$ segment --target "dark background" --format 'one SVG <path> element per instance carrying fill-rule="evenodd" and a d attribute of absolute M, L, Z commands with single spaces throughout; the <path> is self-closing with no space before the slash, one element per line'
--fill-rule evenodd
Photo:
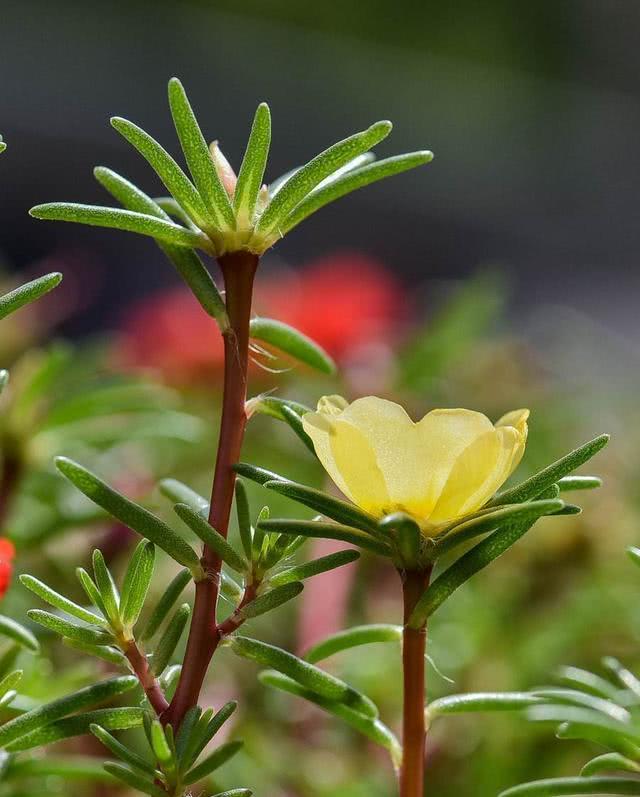
<path fill-rule="evenodd" d="M 174 73 L 184 81 L 207 138 L 218 138 L 233 164 L 239 164 L 255 105 L 265 98 L 271 105 L 274 124 L 272 151 L 267 176 L 273 178 L 335 141 L 381 117 L 394 120 L 395 132 L 379 149 L 383 155 L 430 147 L 437 156 L 432 165 L 365 190 L 322 211 L 278 246 L 275 254 L 294 265 L 346 245 L 376 255 L 412 285 L 465 276 L 482 266 L 498 264 L 512 281 L 514 314 L 550 300 L 574 306 L 615 329 L 637 337 L 637 278 L 640 97 L 640 4 L 632 0 L 588 0 L 525 3 L 496 0 L 482 3 L 296 2 L 139 3 L 7 2 L 0 3 L 0 130 L 10 146 L 0 162 L 0 247 L 11 269 L 37 268 L 33 261 L 57 253 L 73 262 L 79 286 L 92 300 L 67 326 L 72 334 L 115 324 L 127 302 L 173 280 L 172 273 L 150 242 L 128 234 L 34 221 L 25 212 L 34 203 L 58 199 L 108 203 L 90 172 L 97 163 L 111 166 L 153 192 L 161 190 L 149 168 L 107 123 L 115 113 L 138 122 L 175 154 L 179 152 L 166 101 L 166 82 Z"/>

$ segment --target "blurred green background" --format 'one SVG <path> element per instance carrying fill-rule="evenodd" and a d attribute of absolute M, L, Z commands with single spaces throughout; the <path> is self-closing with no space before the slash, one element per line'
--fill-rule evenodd
<path fill-rule="evenodd" d="M 150 243 L 118 233 L 36 222 L 25 213 L 32 203 L 58 199 L 103 202 L 90 168 L 103 162 L 151 189 L 155 178 L 108 126 L 109 114 L 127 115 L 177 153 L 165 96 L 166 80 L 176 73 L 187 86 L 203 128 L 237 165 L 256 103 L 266 98 L 275 117 L 270 179 L 336 139 L 383 117 L 395 121 L 391 152 L 428 147 L 437 154 L 433 165 L 365 190 L 318 214 L 264 259 L 256 308 L 297 324 L 325 344 L 343 366 L 338 380 L 320 379 L 285 362 L 281 375 L 253 369 L 253 393 L 270 390 L 311 404 L 324 392 L 377 393 L 402 401 L 416 418 L 434 406 L 469 406 L 495 417 L 518 406 L 531 407 L 530 442 L 520 476 L 605 430 L 614 441 L 591 467 L 606 479 L 603 490 L 585 497 L 583 515 L 540 523 L 520 545 L 463 589 L 435 616 L 430 629 L 429 699 L 451 692 L 520 689 L 547 682 L 561 663 L 598 668 L 601 655 L 617 655 L 630 667 L 640 666 L 640 585 L 623 547 L 638 542 L 638 416 L 637 221 L 640 6 L 630 2 L 436 3 L 174 3 L 3 3 L 0 25 L 0 130 L 10 146 L 0 165 L 0 249 L 8 275 L 58 268 L 66 274 L 63 288 L 3 327 L 2 366 L 12 364 L 12 389 L 3 399 L 3 467 L 19 460 L 20 476 L 10 505 L 3 508 L 5 531 L 18 546 L 17 573 L 27 569 L 69 590 L 69 572 L 99 543 L 122 567 L 131 539 L 121 528 L 109 526 L 54 476 L 50 463 L 53 453 L 74 455 L 159 511 L 166 510 L 153 484 L 170 474 L 207 493 L 214 454 L 221 374 L 217 335 Z M 385 796 L 393 793 L 393 773 L 377 751 L 333 721 L 255 683 L 255 669 L 223 654 L 215 662 L 206 699 L 216 702 L 240 695 L 238 730 L 248 750 L 224 770 L 221 786 L 245 783 L 263 797 Z M 439 719 L 428 744 L 429 795 L 488 797 L 521 780 L 575 772 L 591 752 L 583 743 L 559 742 L 514 715 Z M 250 629 L 295 651 L 344 623 L 399 620 L 399 592 L 394 573 L 367 557 L 347 572 L 315 579 L 299 604 Z M 399 650 L 384 645 L 337 658 L 330 666 L 371 694 L 395 728 L 400 704 Z M 311 484 L 324 483 L 319 467 L 286 428 L 260 417 L 250 423 L 245 458 Z M 59 691 L 96 679 L 94 666 L 54 644 L 30 669 L 29 692 L 37 700 L 55 668 Z M 30 599 L 15 585 L 4 600 L 3 612 L 22 617 Z M 254 512 L 267 500 L 278 514 L 300 511 L 256 487 L 251 494 Z M 70 785 L 51 779 L 50 791 L 68 794 Z"/>

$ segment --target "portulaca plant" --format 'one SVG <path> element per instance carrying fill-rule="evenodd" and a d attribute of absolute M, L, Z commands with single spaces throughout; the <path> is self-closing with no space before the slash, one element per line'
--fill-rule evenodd
<path fill-rule="evenodd" d="M 128 120 L 113 118 L 113 127 L 141 153 L 166 186 L 169 196 L 152 197 L 109 168 L 97 167 L 94 175 L 122 207 L 99 207 L 61 202 L 36 206 L 31 212 L 35 218 L 89 224 L 139 233 L 156 240 L 223 335 L 225 356 L 222 411 L 210 499 L 198 495 L 187 485 L 168 478 L 159 487 L 175 507 L 176 525 L 167 523 L 62 452 L 55 462 L 60 473 L 103 511 L 142 536 L 119 586 L 98 549 L 93 556 L 93 571 L 77 571 L 88 605 L 76 603 L 30 575 L 22 583 L 51 608 L 30 610 L 30 618 L 88 656 L 95 656 L 124 673 L 56 701 L 20 714 L 0 727 L 0 744 L 11 758 L 68 737 L 92 733 L 112 756 L 103 764 L 107 773 L 146 795 L 180 797 L 208 778 L 241 749 L 235 738 L 212 749 L 207 746 L 235 710 L 233 701 L 221 707 L 202 705 L 202 690 L 213 656 L 222 647 L 261 666 L 261 683 L 315 704 L 389 752 L 403 797 L 420 797 L 424 792 L 426 622 L 460 585 L 512 546 L 544 515 L 557 519 L 580 510 L 562 499 L 564 491 L 598 486 L 597 478 L 570 476 L 607 443 L 606 435 L 594 439 L 519 484 L 499 492 L 525 453 L 528 411 L 511 411 L 494 424 L 478 411 L 436 408 L 415 423 L 399 405 L 381 398 L 321 397 L 315 411 L 292 399 L 249 395 L 248 370 L 250 347 L 268 345 L 330 375 L 335 367 L 329 356 L 309 338 L 277 320 L 252 315 L 253 282 L 262 254 L 316 210 L 356 189 L 431 161 L 428 150 L 377 160 L 370 151 L 390 133 L 391 123 L 382 121 L 331 146 L 303 166 L 268 184 L 263 183 L 271 137 L 270 111 L 264 103 L 258 107 L 242 164 L 237 174 L 216 145 L 208 146 L 180 81 L 169 82 L 169 104 L 190 175 L 145 131 Z M 355 560 L 361 552 L 385 558 L 399 576 L 405 612 L 396 625 L 378 624 L 347 629 L 315 645 L 303 658 L 240 632 L 246 621 L 274 610 L 300 594 L 305 579 Z M 348 648 L 380 641 L 402 643 L 403 726 L 400 739 L 380 718 L 377 706 L 368 696 L 318 665 L 325 659 Z M 284 422 L 318 458 L 343 498 L 297 482 L 295 461 L 284 476 L 241 460 L 246 423 L 258 412 Z M 242 480 L 250 479 L 319 513 L 311 520 L 270 518 L 268 508 L 254 515 Z M 146 606 L 158 547 L 182 567 L 155 606 Z M 317 537 L 348 542 L 345 550 L 296 565 L 291 558 L 307 539 Z M 117 733 L 143 725 L 149 746 L 146 758 L 133 753 Z M 225 288 L 219 290 L 200 253 L 217 261 Z M 227 538 L 234 501 L 240 535 L 236 545 Z M 240 797 L 251 792 L 241 785 L 217 796 Z M 104 707 L 106 701 L 126 694 L 127 706 Z M 186 631 L 186 653 L 178 661 L 174 651 Z M 184 536 L 185 526 L 202 542 L 198 551 Z M 234 603 L 229 613 L 218 604 L 221 592 Z M 187 588 L 189 599 L 174 608 Z"/>

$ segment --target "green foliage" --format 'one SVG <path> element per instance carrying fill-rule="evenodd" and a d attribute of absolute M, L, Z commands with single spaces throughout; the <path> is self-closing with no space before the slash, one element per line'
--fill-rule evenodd
<path fill-rule="evenodd" d="M 0 320 L 3 319 L 20 308 L 36 300 L 47 293 L 60 284 L 63 275 L 57 272 L 53 272 L 31 281 L 19 287 L 0 297 Z"/>
<path fill-rule="evenodd" d="M 301 362 L 326 374 L 333 374 L 336 370 L 336 365 L 330 356 L 316 343 L 307 336 L 285 323 L 267 318 L 253 318 L 250 323 L 250 337 L 268 344 L 282 351 Z"/>

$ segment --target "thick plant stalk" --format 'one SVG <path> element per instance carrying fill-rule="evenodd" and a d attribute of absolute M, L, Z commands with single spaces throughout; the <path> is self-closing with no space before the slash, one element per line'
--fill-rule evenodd
<path fill-rule="evenodd" d="M 406 625 L 417 602 L 428 585 L 430 572 L 409 572 L 402 573 L 403 583 L 404 623 L 402 656 L 403 666 L 403 754 L 400 775 L 400 797 L 424 797 L 424 772 L 426 729 L 424 712 L 425 686 L 426 624 L 417 630 Z"/>
<path fill-rule="evenodd" d="M 247 420 L 245 410 L 249 348 L 249 328 L 253 283 L 259 257 L 248 252 L 239 251 L 220 256 L 219 262 L 224 278 L 227 311 L 230 325 L 224 336 L 224 352 L 225 356 L 223 402 L 218 449 L 211 498 L 209 522 L 222 536 L 227 537 L 235 483 L 234 465 L 239 459 Z M 221 638 L 216 619 L 216 611 L 219 591 L 221 559 L 205 545 L 201 561 L 205 571 L 205 578 L 196 584 L 194 609 L 181 676 L 172 702 L 162 716 L 163 722 L 178 728 L 186 712 L 197 703 L 210 661 Z"/>

